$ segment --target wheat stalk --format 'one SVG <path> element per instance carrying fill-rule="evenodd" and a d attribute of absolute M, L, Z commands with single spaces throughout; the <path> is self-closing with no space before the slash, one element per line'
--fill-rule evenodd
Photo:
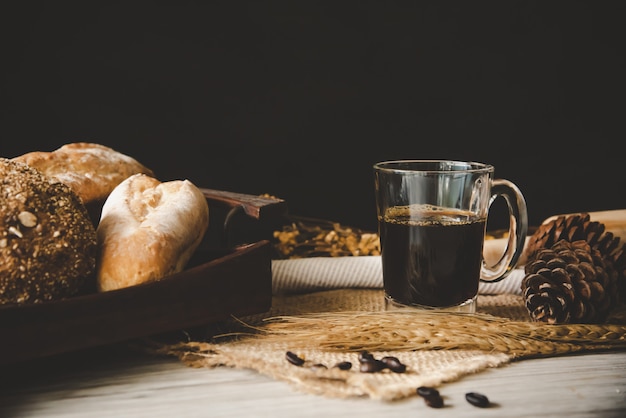
<path fill-rule="evenodd" d="M 593 350 L 626 349 L 626 325 L 608 325 L 572 324 L 550 325 L 542 323 L 512 321 L 507 319 L 481 314 L 448 313 L 429 311 L 419 313 L 398 311 L 370 312 L 344 312 L 306 314 L 295 316 L 277 316 L 266 319 L 263 324 L 254 328 L 255 332 L 241 337 L 248 342 L 252 339 L 259 339 L 266 343 L 284 344 L 294 347 L 349 351 L 365 350 L 372 351 L 397 351 L 463 349 L 505 353 L 515 358 L 552 355 Z"/>

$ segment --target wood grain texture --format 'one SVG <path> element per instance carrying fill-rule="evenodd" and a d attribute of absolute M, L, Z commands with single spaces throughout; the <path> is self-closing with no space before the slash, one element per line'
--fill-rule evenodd
<path fill-rule="evenodd" d="M 120 342 L 130 339 L 197 326 L 228 318 L 232 315 L 243 315 L 266 312 L 271 305 L 271 264 L 272 250 L 267 231 L 272 219 L 279 217 L 286 212 L 286 203 L 282 200 L 217 190 L 201 188 L 210 209 L 210 225 L 204 239 L 183 271 L 155 282 L 106 292 L 95 292 L 67 299 L 37 304 L 0 306 L 0 365 L 102 345 Z M 220 208 L 231 214 L 238 207 L 243 212 L 242 216 L 228 222 L 220 216 Z M 237 239 L 226 236 L 239 226 Z M 252 218 L 254 225 L 255 231 L 249 222 Z"/>
<path fill-rule="evenodd" d="M 0 416 L 13 417 L 29 416 L 46 417 L 172 417 L 336 417 L 469 417 L 626 417 L 626 352 L 601 353 L 526 360 L 482 372 L 438 387 L 446 406 L 441 409 L 433 409 L 426 406 L 421 398 L 415 397 L 396 402 L 384 402 L 361 398 L 333 399 L 296 392 L 290 385 L 250 371 L 220 367 L 213 369 L 187 367 L 175 359 L 116 352 L 110 349 L 106 352 L 90 351 L 34 363 L 28 367 L 14 368 L 2 371 L 5 378 L 0 386 Z M 472 406 L 463 398 L 469 390 L 486 394 L 492 403 L 492 408 L 484 409 Z"/>
<path fill-rule="evenodd" d="M 257 196 L 227 191 L 204 188 L 200 188 L 210 205 L 222 205 L 231 208 L 242 207 L 245 213 L 252 218 L 259 219 L 269 216 L 281 216 L 285 214 L 287 209 L 287 203 L 282 199 Z"/>
<path fill-rule="evenodd" d="M 0 307 L 0 365 L 75 350 L 196 326 L 226 319 L 233 315 L 244 315 L 266 312 L 271 305 L 271 266 L 269 241 L 263 241 L 236 248 L 219 257 L 192 259 L 188 269 L 158 281 L 107 292 L 96 293 L 46 303 Z"/>

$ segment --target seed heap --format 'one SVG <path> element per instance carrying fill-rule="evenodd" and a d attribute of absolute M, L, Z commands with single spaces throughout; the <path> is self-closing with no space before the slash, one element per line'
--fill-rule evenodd
<path fill-rule="evenodd" d="M 583 213 L 569 216 L 561 216 L 541 226 L 530 238 L 526 248 L 527 261 L 525 267 L 525 275 L 521 285 L 525 300 L 531 319 L 552 324 L 563 323 L 604 323 L 611 311 L 624 304 L 626 297 L 626 261 L 625 246 L 620 244 L 620 239 L 607 231 L 602 223 L 590 221 L 590 214 Z"/>
<path fill-rule="evenodd" d="M 326 257 L 355 256 L 380 255 L 380 241 L 377 233 L 367 232 L 358 228 L 345 226 L 340 223 L 305 219 L 295 219 L 291 224 L 283 226 L 282 230 L 273 232 L 277 254 L 278 258 Z"/>

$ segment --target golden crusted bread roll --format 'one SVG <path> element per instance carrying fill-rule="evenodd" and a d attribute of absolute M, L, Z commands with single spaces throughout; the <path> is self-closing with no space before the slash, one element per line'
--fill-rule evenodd
<path fill-rule="evenodd" d="M 144 174 L 135 174 L 120 183 L 111 193 L 103 205 L 101 218 L 97 230 L 98 251 L 97 282 L 99 291 L 107 291 L 158 280 L 166 276 L 182 271 L 203 238 L 209 224 L 209 208 L 206 199 L 200 190 L 188 180 L 179 180 L 163 182 Z"/>
<path fill-rule="evenodd" d="M 13 160 L 25 163 L 46 175 L 54 178 L 66 184 L 80 197 L 90 213 L 92 221 L 97 221 L 100 215 L 101 206 L 114 188 L 125 179 L 134 174 L 141 173 L 154 176 L 153 171 L 131 157 L 101 144 L 85 142 L 78 142 L 64 145 L 52 152 L 38 151 L 33 151 L 13 158 Z"/>
<path fill-rule="evenodd" d="M 13 303 L 33 303 L 65 298 L 95 288 L 94 274 L 96 263 L 96 231 L 81 200 L 68 186 L 23 163 L 0 157 L 0 304 Z"/>

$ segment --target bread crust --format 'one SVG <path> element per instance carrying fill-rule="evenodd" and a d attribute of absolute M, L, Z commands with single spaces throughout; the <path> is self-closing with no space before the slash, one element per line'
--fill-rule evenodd
<path fill-rule="evenodd" d="M 99 291 L 107 291 L 159 280 L 169 275 L 182 271 L 203 238 L 209 224 L 209 208 L 206 199 L 200 190 L 188 180 L 179 180 L 163 182 L 144 174 L 134 174 L 122 182 L 112 191 L 103 205 L 101 218 L 97 230 L 98 253 L 97 262 L 97 285 Z"/>
<path fill-rule="evenodd" d="M 78 142 L 66 144 L 51 152 L 39 151 L 33 151 L 13 158 L 13 160 L 25 163 L 37 169 L 46 175 L 54 178 L 69 186 L 83 201 L 85 205 L 102 204 L 116 186 L 131 175 L 141 173 L 154 176 L 153 171 L 133 158 L 101 144 L 85 142 Z"/>
<path fill-rule="evenodd" d="M 66 298 L 85 291 L 93 291 L 95 283 L 96 232 L 83 204 L 76 194 L 66 185 L 21 162 L 0 158 L 0 304 L 13 303 L 33 303 Z"/>

